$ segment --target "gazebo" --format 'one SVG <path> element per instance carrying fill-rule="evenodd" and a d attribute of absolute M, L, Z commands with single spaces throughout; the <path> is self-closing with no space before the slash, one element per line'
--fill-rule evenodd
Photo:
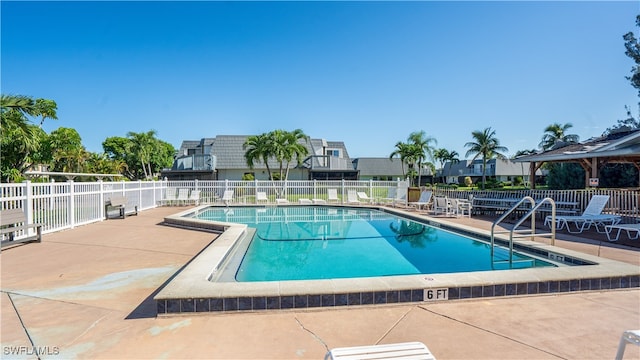
<path fill-rule="evenodd" d="M 530 162 L 530 179 L 534 179 L 535 172 L 544 164 L 548 162 L 560 163 L 564 162 L 579 163 L 585 171 L 585 184 L 593 187 L 598 186 L 599 178 L 599 169 L 607 164 L 616 163 L 630 163 L 640 170 L 640 129 L 630 129 L 626 128 L 614 132 L 608 135 L 589 139 L 579 143 L 569 143 L 559 144 L 550 150 L 541 153 L 519 157 L 513 161 L 520 162 Z M 535 189 L 535 181 L 531 181 L 531 188 Z M 640 175 L 638 181 L 640 182 Z"/>

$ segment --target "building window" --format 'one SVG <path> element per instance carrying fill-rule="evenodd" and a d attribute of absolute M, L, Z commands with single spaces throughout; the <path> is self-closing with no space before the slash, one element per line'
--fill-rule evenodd
<path fill-rule="evenodd" d="M 336 149 L 327 149 L 326 151 L 326 155 L 334 157 L 340 157 L 340 150 Z"/>

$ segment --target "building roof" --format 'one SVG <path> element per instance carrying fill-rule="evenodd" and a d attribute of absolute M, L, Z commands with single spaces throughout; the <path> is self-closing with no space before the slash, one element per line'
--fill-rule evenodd
<path fill-rule="evenodd" d="M 359 171 L 360 176 L 385 176 L 396 175 L 401 176 L 403 173 L 401 161 L 399 159 L 379 158 L 358 158 L 353 161 L 355 169 Z"/>
<path fill-rule="evenodd" d="M 179 151 L 180 155 L 186 154 L 188 149 L 204 148 L 206 146 L 211 146 L 210 154 L 216 156 L 216 169 L 245 169 L 248 167 L 244 156 L 246 151 L 242 146 L 250 135 L 219 135 L 214 138 L 204 138 L 200 140 L 187 140 L 183 141 Z M 336 149 L 340 149 L 342 156 L 350 162 L 345 144 L 341 141 L 327 141 L 323 139 L 309 139 L 309 142 L 300 142 L 307 148 L 309 155 L 324 155 L 324 148 Z M 260 160 L 256 160 L 254 163 L 254 169 L 266 169 L 265 164 Z M 274 159 L 269 159 L 269 166 L 273 171 L 279 167 L 279 163 Z"/>
<path fill-rule="evenodd" d="M 541 162 L 564 161 L 574 161 L 586 158 L 615 158 L 622 161 L 636 160 L 640 159 L 640 129 L 620 131 L 604 136 L 589 139 L 580 143 L 564 144 L 560 144 L 550 150 L 537 154 L 519 157 L 514 161 L 523 162 Z"/>

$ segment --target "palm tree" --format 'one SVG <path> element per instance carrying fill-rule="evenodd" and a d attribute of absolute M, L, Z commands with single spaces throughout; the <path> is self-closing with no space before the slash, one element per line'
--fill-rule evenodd
<path fill-rule="evenodd" d="M 153 176 L 151 165 L 151 155 L 155 147 L 156 137 L 155 139 L 156 132 L 155 130 L 151 130 L 145 133 L 141 133 L 129 132 L 127 135 L 130 139 L 132 143 L 132 152 L 136 154 L 141 164 L 145 178 L 148 179 Z"/>
<path fill-rule="evenodd" d="M 254 168 L 256 161 L 261 161 L 265 164 L 269 176 L 269 180 L 273 180 L 272 174 L 269 165 L 269 158 L 271 157 L 270 148 L 270 137 L 266 134 L 259 134 L 261 135 L 249 136 L 243 144 L 243 150 L 245 150 L 245 160 L 250 169 Z"/>
<path fill-rule="evenodd" d="M 486 178 L 486 167 L 487 161 L 495 157 L 499 159 L 504 159 L 507 157 L 501 152 L 506 152 L 509 150 L 505 147 L 500 145 L 499 141 L 495 136 L 495 131 L 489 127 L 481 131 L 473 131 L 472 136 L 475 141 L 467 142 L 464 146 L 469 148 L 465 156 L 474 155 L 471 161 L 475 161 L 478 157 L 482 157 L 482 188 L 484 191 Z"/>
<path fill-rule="evenodd" d="M 286 161 L 286 172 L 284 177 L 285 181 L 288 177 L 290 168 L 290 164 L 294 159 L 299 166 L 301 164 L 304 157 L 308 156 L 308 148 L 300 142 L 308 143 L 309 138 L 301 129 L 297 129 L 291 132 L 285 132 L 283 140 L 284 140 L 284 146 L 282 147 L 283 153 L 283 160 Z"/>
<path fill-rule="evenodd" d="M 390 154 L 389 159 L 391 160 L 395 157 L 400 158 L 403 177 L 406 177 L 407 174 L 405 170 L 405 166 L 409 161 L 412 155 L 413 151 L 411 144 L 400 142 L 395 143 L 395 150 Z"/>
<path fill-rule="evenodd" d="M 579 141 L 579 136 L 575 134 L 567 134 L 567 130 L 574 126 L 570 122 L 563 125 L 558 123 L 553 124 L 548 126 L 544 129 L 544 133 L 545 132 L 539 145 L 543 150 L 548 150 L 558 143 L 562 142 L 575 143 Z"/>
<path fill-rule="evenodd" d="M 429 144 L 433 143 L 436 144 L 437 142 L 435 138 L 427 136 L 426 135 L 425 131 L 416 131 L 418 132 L 413 132 L 409 135 L 408 140 L 414 147 L 414 158 L 416 165 L 418 173 L 418 186 L 422 185 L 421 184 L 421 176 L 422 172 L 423 164 L 426 159 L 433 159 L 433 155 L 434 147 Z"/>
<path fill-rule="evenodd" d="M 442 175 L 443 182 L 446 182 L 446 177 L 444 173 L 444 167 L 446 162 L 448 161 L 454 164 L 459 162 L 459 157 L 458 159 L 459 154 L 453 149 L 450 153 L 447 149 L 441 148 L 435 150 L 433 154 L 434 159 L 440 162 L 441 167 L 440 167 Z"/>

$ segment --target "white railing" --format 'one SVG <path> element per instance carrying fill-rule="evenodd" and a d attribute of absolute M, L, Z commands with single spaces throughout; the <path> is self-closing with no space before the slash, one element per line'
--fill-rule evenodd
<path fill-rule="evenodd" d="M 105 216 L 104 202 L 114 194 L 127 197 L 127 208 L 137 207 L 140 212 L 156 207 L 165 196 L 166 188 L 179 189 L 199 190 L 201 203 L 213 203 L 220 200 L 225 190 L 234 190 L 234 203 L 255 203 L 255 195 L 257 191 L 265 191 L 270 199 L 285 198 L 292 202 L 297 202 L 299 198 L 327 199 L 327 189 L 336 188 L 340 198 L 346 199 L 347 190 L 364 191 L 372 197 L 386 197 L 389 187 L 397 186 L 397 182 L 393 181 L 236 181 L 229 180 L 215 181 L 205 181 L 191 180 L 187 181 L 85 182 L 69 181 L 65 182 L 35 183 L 28 181 L 21 183 L 0 183 L 0 210 L 19 208 L 24 210 L 28 223 L 42 223 L 44 234 L 104 220 Z M 30 235 L 17 233 L 16 238 Z"/>
<path fill-rule="evenodd" d="M 101 221 L 105 218 L 105 201 L 115 194 L 127 197 L 129 209 L 137 206 L 139 211 L 155 208 L 166 196 L 166 189 L 179 189 L 200 190 L 200 203 L 220 203 L 224 190 L 235 190 L 232 202 L 243 204 L 256 204 L 255 196 L 258 191 L 265 192 L 272 203 L 277 199 L 285 199 L 296 204 L 300 198 L 313 199 L 328 199 L 328 189 L 336 189 L 341 202 L 345 203 L 347 199 L 347 191 L 352 190 L 365 192 L 370 198 L 377 199 L 387 198 L 390 188 L 397 187 L 399 183 L 395 181 L 352 181 L 348 180 L 328 181 L 312 180 L 308 181 L 298 180 L 278 181 L 191 180 L 187 181 L 161 181 L 73 182 L 32 183 L 28 181 L 21 183 L 0 183 L 0 210 L 19 208 L 24 210 L 29 223 L 43 223 L 43 234 Z M 604 212 L 626 216 L 628 221 L 634 220 L 639 213 L 640 191 L 619 189 L 565 190 L 479 191 L 463 191 L 436 189 L 435 193 L 457 198 L 480 197 L 519 197 L 530 196 L 536 199 L 549 197 L 556 201 L 577 203 L 576 210 L 580 214 L 591 197 L 596 194 L 610 195 L 610 200 Z M 16 238 L 31 234 L 17 234 Z"/>

